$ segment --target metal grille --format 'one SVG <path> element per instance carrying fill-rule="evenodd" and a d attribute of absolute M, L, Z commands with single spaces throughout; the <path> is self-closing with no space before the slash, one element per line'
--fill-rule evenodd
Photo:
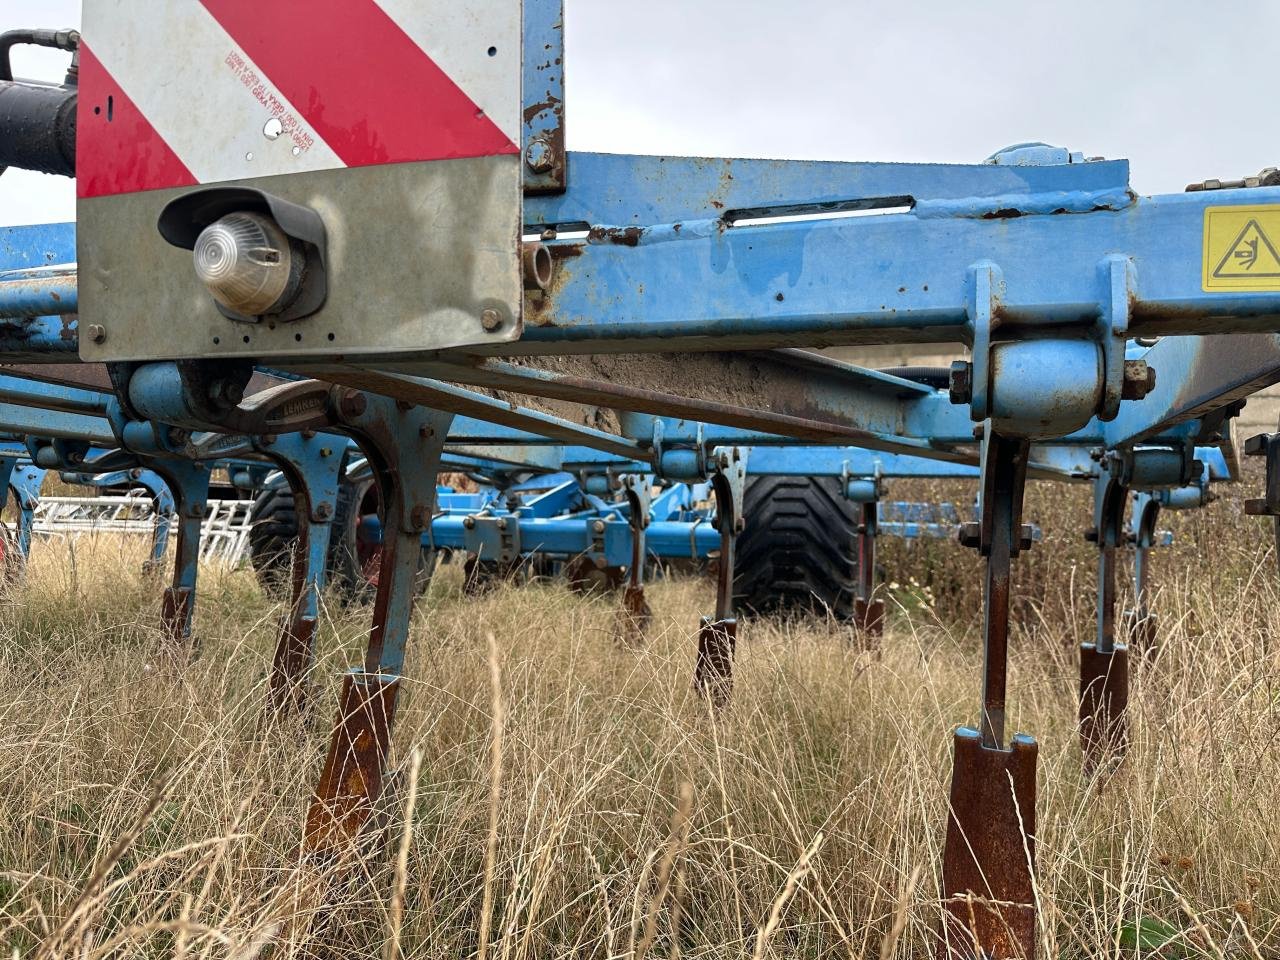
<path fill-rule="evenodd" d="M 169 516 L 157 514 L 151 496 L 145 491 L 135 491 L 122 496 L 42 497 L 33 515 L 32 534 L 48 538 L 60 538 L 107 533 L 155 535 L 160 526 L 169 522 Z M 207 502 L 208 513 L 202 524 L 201 559 L 236 566 L 244 561 L 247 551 L 251 518 L 252 500 L 211 500 Z"/>

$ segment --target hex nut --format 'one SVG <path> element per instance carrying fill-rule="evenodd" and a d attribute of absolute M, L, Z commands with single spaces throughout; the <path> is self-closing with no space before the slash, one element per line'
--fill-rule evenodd
<path fill-rule="evenodd" d="M 972 377 L 973 371 L 972 364 L 967 361 L 956 361 L 951 364 L 949 383 L 949 396 L 952 403 L 958 405 L 969 404 L 972 400 Z"/>
<path fill-rule="evenodd" d="M 537 137 L 530 141 L 526 149 L 525 156 L 526 165 L 532 172 L 542 174 L 552 171 L 555 160 L 551 146 L 545 138 Z"/>
<path fill-rule="evenodd" d="M 1156 371 L 1144 360 L 1125 360 L 1124 365 L 1121 396 L 1125 400 L 1141 400 L 1154 389 L 1156 384 Z"/>

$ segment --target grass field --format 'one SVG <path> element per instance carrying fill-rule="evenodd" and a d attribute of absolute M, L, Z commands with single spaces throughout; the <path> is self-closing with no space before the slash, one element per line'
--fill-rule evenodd
<path fill-rule="evenodd" d="M 690 692 L 694 629 L 713 602 L 709 581 L 671 579 L 650 586 L 656 620 L 645 648 L 611 643 L 614 598 L 582 598 L 551 582 L 505 588 L 480 598 L 463 597 L 457 567 L 443 567 L 416 611 L 382 843 L 339 873 L 299 861 L 302 815 L 327 742 L 340 670 L 358 661 L 369 609 L 327 605 L 317 677 L 322 695 L 310 727 L 273 728 L 264 722 L 265 677 L 281 610 L 245 571 L 204 570 L 197 616 L 201 656 L 177 677 L 156 668 L 158 588 L 141 577 L 142 543 L 107 539 L 37 544 L 28 575 L 0 605 L 0 944 L 22 957 L 406 956 L 427 958 L 926 957 L 933 953 L 952 728 L 977 719 L 977 559 L 948 544 L 885 545 L 891 623 L 877 655 L 865 651 L 846 627 L 819 619 L 743 626 L 734 707 L 712 718 Z M 1039 738 L 1039 891 L 1043 957 L 1280 958 L 1280 618 L 1268 529 L 1227 501 L 1203 515 L 1173 517 L 1182 543 L 1156 561 L 1163 648 L 1158 663 L 1135 672 L 1130 757 L 1106 786 L 1084 780 L 1075 736 L 1076 644 L 1089 636 L 1093 582 L 1084 489 L 1036 488 L 1027 515 L 1045 524 L 1046 540 L 1024 560 L 1012 666 L 1011 726 Z M 925 492 L 968 497 L 965 486 Z"/>

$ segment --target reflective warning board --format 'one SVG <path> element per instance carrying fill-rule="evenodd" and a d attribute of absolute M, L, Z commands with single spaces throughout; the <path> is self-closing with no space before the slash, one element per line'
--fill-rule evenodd
<path fill-rule="evenodd" d="M 1257 292 L 1280 291 L 1280 205 L 1210 206 L 1204 213 L 1203 261 L 1202 285 L 1205 292 Z"/>

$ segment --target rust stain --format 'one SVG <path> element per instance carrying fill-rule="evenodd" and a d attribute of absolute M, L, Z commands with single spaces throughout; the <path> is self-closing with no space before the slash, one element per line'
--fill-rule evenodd
<path fill-rule="evenodd" d="M 597 227 L 591 228 L 588 234 L 588 242 L 596 244 L 610 244 L 634 247 L 638 246 L 645 229 L 637 226 L 623 227 Z"/>

